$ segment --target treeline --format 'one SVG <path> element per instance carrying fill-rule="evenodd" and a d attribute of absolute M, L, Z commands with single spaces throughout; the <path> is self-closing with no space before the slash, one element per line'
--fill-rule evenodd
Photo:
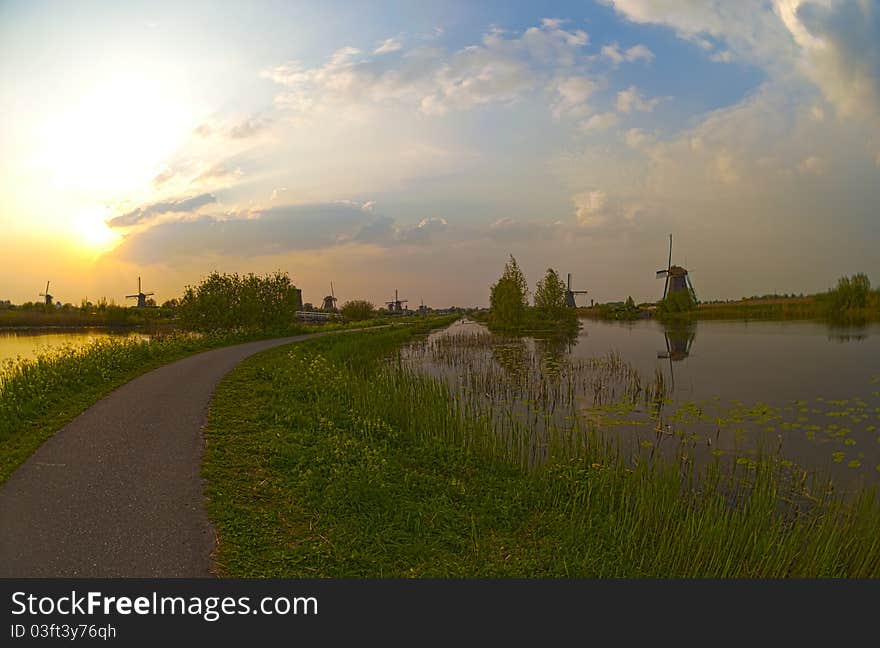
<path fill-rule="evenodd" d="M 20 305 L 0 303 L 0 327 L 42 327 L 46 326 L 59 327 L 119 326 L 128 326 L 152 323 L 173 318 L 176 313 L 172 305 L 142 309 L 116 304 L 113 300 L 102 299 L 95 303 L 83 298 L 79 306 L 68 303 L 60 306 L 34 302 L 26 302 Z"/>

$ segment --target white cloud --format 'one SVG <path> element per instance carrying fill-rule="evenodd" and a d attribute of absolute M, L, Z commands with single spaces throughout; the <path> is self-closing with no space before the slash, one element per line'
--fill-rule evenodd
<path fill-rule="evenodd" d="M 843 116 L 859 116 L 877 123 L 880 115 L 880 10 L 869 0 L 721 0 L 601 0 L 633 22 L 667 25 L 681 37 L 696 43 L 709 52 L 712 60 L 723 61 L 741 60 L 760 66 L 772 77 L 786 82 L 795 74 L 814 83 Z M 620 53 L 608 51 L 613 58 Z"/>
<path fill-rule="evenodd" d="M 392 37 L 384 40 L 381 44 L 377 46 L 373 53 L 378 55 L 379 54 L 389 53 L 401 50 L 403 46 L 402 42 L 396 38 Z"/>
<path fill-rule="evenodd" d="M 623 113 L 629 113 L 635 110 L 637 111 L 650 112 L 660 102 L 660 98 L 647 99 L 642 95 L 634 85 L 618 93 L 616 102 L 617 110 Z"/>
<path fill-rule="evenodd" d="M 552 108 L 553 117 L 558 119 L 567 114 L 578 116 L 585 111 L 587 100 L 597 87 L 595 82 L 583 76 L 569 76 L 558 79 L 555 85 L 555 92 L 558 97 Z"/>
<path fill-rule="evenodd" d="M 578 127 L 581 132 L 588 133 L 605 130 L 614 127 L 618 122 L 618 118 L 615 112 L 606 112 L 599 114 L 593 115 L 580 123 Z"/>
<path fill-rule="evenodd" d="M 654 55 L 652 51 L 642 44 L 638 44 L 625 50 L 621 50 L 620 46 L 616 43 L 612 43 L 602 47 L 600 51 L 600 55 L 610 60 L 614 65 L 618 65 L 624 62 L 634 62 L 640 60 L 650 62 L 654 59 Z"/>
<path fill-rule="evenodd" d="M 625 134 L 624 139 L 628 147 L 635 149 L 641 149 L 655 143 L 655 137 L 641 129 L 635 128 L 631 128 Z"/>
<path fill-rule="evenodd" d="M 796 169 L 802 174 L 815 175 L 823 175 L 826 171 L 826 164 L 823 159 L 815 155 L 810 155 L 801 160 Z"/>
<path fill-rule="evenodd" d="M 540 26 L 529 28 L 519 35 L 511 35 L 495 27 L 483 35 L 481 44 L 471 45 L 451 53 L 436 48 L 418 47 L 406 51 L 398 40 L 388 39 L 376 49 L 373 56 L 366 56 L 354 47 L 346 47 L 336 51 L 324 65 L 308 68 L 294 61 L 265 70 L 261 75 L 284 87 L 284 92 L 276 98 L 276 105 L 302 115 L 322 111 L 332 106 L 356 113 L 357 107 L 389 101 L 403 102 L 414 106 L 426 115 L 442 115 L 452 110 L 464 110 L 491 103 L 510 103 L 559 76 L 575 78 L 573 74 L 558 75 L 552 72 L 574 66 L 589 38 L 584 30 L 563 30 L 561 20 L 545 19 Z M 571 81 L 559 89 L 562 94 L 557 110 L 563 112 L 574 108 L 587 89 L 583 82 Z M 400 57 L 382 57 L 390 48 L 403 53 Z"/>
<path fill-rule="evenodd" d="M 606 193 L 601 190 L 593 190 L 576 194 L 572 198 L 575 208 L 575 215 L 578 224 L 583 227 L 595 227 L 604 224 L 607 218 L 607 212 L 608 198 Z"/>

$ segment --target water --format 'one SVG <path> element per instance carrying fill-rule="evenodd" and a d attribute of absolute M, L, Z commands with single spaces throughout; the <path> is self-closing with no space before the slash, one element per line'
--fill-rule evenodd
<path fill-rule="evenodd" d="M 786 466 L 831 477 L 836 484 L 853 487 L 880 482 L 880 323 L 848 328 L 816 322 L 735 322 L 701 321 L 667 327 L 654 319 L 619 323 L 583 319 L 581 331 L 569 340 L 498 339 L 476 322 L 462 321 L 405 351 L 404 357 L 411 366 L 449 381 L 458 389 L 491 401 L 533 428 L 537 439 L 548 425 L 564 427 L 588 422 L 613 435 L 624 451 L 638 458 L 653 457 L 656 452 L 681 455 L 700 464 L 719 456 L 746 464 L 761 454 L 774 456 Z M 661 386 L 665 396 L 658 401 L 644 398 L 644 390 Z M 640 386 L 641 396 L 633 397 L 634 385 Z"/>
<path fill-rule="evenodd" d="M 31 330 L 0 331 L 0 365 L 7 360 L 12 360 L 17 358 L 30 359 L 41 353 L 49 352 L 60 347 L 69 346 L 79 347 L 90 344 L 98 340 L 113 338 L 118 339 L 132 336 L 146 338 L 144 334 L 127 331 L 119 332 L 106 329 L 85 329 L 58 331 L 60 330 L 29 329 Z"/>

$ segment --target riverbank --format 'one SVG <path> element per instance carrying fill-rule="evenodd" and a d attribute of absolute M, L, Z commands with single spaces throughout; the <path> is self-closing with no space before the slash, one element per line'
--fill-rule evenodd
<path fill-rule="evenodd" d="M 662 319 L 695 320 L 772 321 L 811 320 L 850 323 L 863 323 L 880 321 L 880 305 L 873 304 L 863 308 L 853 308 L 840 312 L 833 312 L 828 296 L 820 295 L 803 297 L 751 299 L 727 302 L 712 302 L 700 303 L 695 310 L 663 314 Z M 594 319 L 619 320 L 633 320 L 645 318 L 660 318 L 655 306 L 643 304 L 636 308 L 625 308 L 621 302 L 611 304 L 598 304 L 592 307 L 577 308 L 578 316 Z"/>
<path fill-rule="evenodd" d="M 394 359 L 400 346 L 414 339 L 415 330 L 394 330 L 320 339 L 259 354 L 240 365 L 219 386 L 209 414 L 204 465 L 209 512 L 220 536 L 216 564 L 220 575 L 239 577 L 703 576 L 707 577 L 880 576 L 880 512 L 875 494 L 866 493 L 847 504 L 830 497 L 805 506 L 771 464 L 758 461 L 734 474 L 709 471 L 696 489 L 681 465 L 656 461 L 631 465 L 595 437 L 584 437 L 582 448 L 529 471 L 511 458 L 517 451 L 495 435 L 486 420 L 456 408 L 451 392 L 440 381 L 406 371 Z"/>
<path fill-rule="evenodd" d="M 160 366 L 196 353 L 224 346 L 257 340 L 316 332 L 384 325 L 384 319 L 346 324 L 300 325 L 272 331 L 238 330 L 191 333 L 180 331 L 158 332 L 151 339 L 129 338 L 96 341 L 83 347 L 67 347 L 40 355 L 35 358 L 6 362 L 0 372 L 0 484 L 6 481 L 12 473 L 39 445 L 67 423 L 110 392 L 135 377 Z"/>

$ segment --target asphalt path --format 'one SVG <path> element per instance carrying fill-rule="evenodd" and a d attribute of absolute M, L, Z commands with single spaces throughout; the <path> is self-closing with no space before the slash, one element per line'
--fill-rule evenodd
<path fill-rule="evenodd" d="M 204 444 L 203 432 L 211 397 L 220 380 L 239 362 L 259 351 L 321 335 L 312 334 L 243 344 L 204 352 L 172 363 L 139 376 L 103 398 L 45 442 L 0 488 L 0 577 L 72 577 L 85 578 L 126 577 L 211 577 L 211 555 L 215 545 L 215 533 L 206 514 L 200 468 Z"/>

